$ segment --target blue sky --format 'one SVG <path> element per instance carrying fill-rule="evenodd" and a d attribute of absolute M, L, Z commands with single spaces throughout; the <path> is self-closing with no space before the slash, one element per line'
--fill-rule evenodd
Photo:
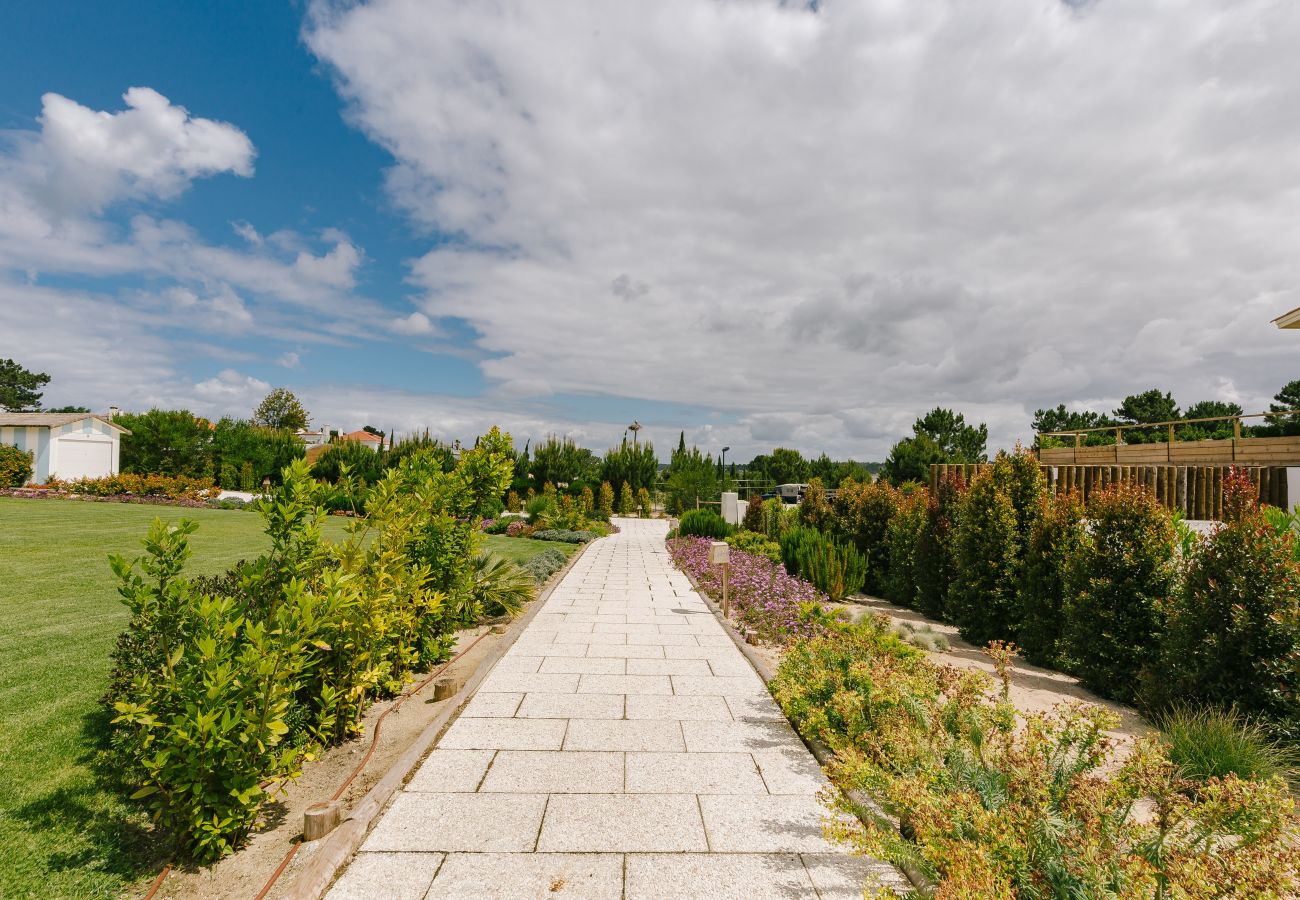
<path fill-rule="evenodd" d="M 633 417 L 666 449 L 681 429 L 703 448 L 741 459 L 776 446 L 878 460 L 921 412 L 946 404 L 989 424 L 995 446 L 1026 438 L 1033 409 L 1053 404 L 1108 411 L 1126 394 L 1159 385 L 1184 404 L 1218 398 L 1261 409 L 1281 384 L 1298 376 L 1294 339 L 1267 322 L 1299 302 L 1295 248 L 1300 232 L 1296 42 L 1300 16 L 1290 5 L 1247 0 L 1225 15 L 1213 0 L 1173 0 L 1158 7 L 1045 0 L 913 4 L 594 0 L 465 4 L 445 0 L 304 3 L 12 5 L 0 55 L 0 354 L 54 375 L 46 403 L 186 406 L 203 415 L 245 414 L 272 385 L 299 391 L 319 425 L 419 429 L 462 440 L 496 423 L 524 438 L 565 433 L 596 449 L 615 443 Z"/>

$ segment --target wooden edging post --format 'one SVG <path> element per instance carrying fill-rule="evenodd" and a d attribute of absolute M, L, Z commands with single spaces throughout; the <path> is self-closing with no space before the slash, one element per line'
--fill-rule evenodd
<path fill-rule="evenodd" d="M 357 803 L 341 824 L 318 842 L 319 847 L 296 875 L 283 896 L 292 900 L 319 900 L 360 846 L 374 821 L 385 808 L 393 795 L 408 781 L 429 751 L 462 710 L 479 685 L 514 643 L 565 576 L 594 540 L 582 546 L 556 574 L 524 613 L 512 623 L 503 640 L 492 648 L 452 699 L 451 703 L 425 727 L 415 741 L 390 767 L 388 771 Z"/>

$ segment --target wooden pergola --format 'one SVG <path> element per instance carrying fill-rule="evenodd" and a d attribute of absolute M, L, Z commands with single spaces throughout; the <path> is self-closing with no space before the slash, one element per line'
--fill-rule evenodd
<path fill-rule="evenodd" d="M 1300 329 L 1300 306 L 1288 312 L 1272 321 L 1281 329 Z"/>

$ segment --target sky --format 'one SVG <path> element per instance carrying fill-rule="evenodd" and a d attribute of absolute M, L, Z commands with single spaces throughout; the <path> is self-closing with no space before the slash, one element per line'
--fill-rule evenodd
<path fill-rule="evenodd" d="M 201 416 L 247 415 L 273 386 L 299 394 L 317 426 L 431 432 L 464 441 L 498 423 L 521 441 L 559 433 L 597 450 L 616 444 L 634 418 L 665 456 L 678 437 L 741 461 L 779 445 L 840 458 L 881 460 L 919 414 L 943 405 L 989 425 L 992 448 L 1030 440 L 1032 411 L 1045 405 L 1111 411 L 1125 395 L 1159 386 L 1182 403 L 1227 399 L 1255 412 L 1300 371 L 1300 343 L 1269 321 L 1300 304 L 1300 10 L 1291 0 L 819 0 L 492 0 L 238 3 L 20 4 L 7 9 L 0 51 L 0 355 L 51 375 L 45 405 L 189 408 Z"/>

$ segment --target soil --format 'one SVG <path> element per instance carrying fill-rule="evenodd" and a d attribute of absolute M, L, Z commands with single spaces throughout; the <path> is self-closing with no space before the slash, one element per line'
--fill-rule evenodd
<path fill-rule="evenodd" d="M 340 799 L 351 808 L 386 772 L 452 699 L 433 702 L 433 680 L 416 693 L 409 692 L 421 683 L 417 680 L 403 697 L 371 705 L 363 718 L 364 730 L 362 738 L 332 749 L 304 766 L 302 776 L 287 786 L 278 802 L 268 804 L 263 822 L 243 850 L 207 868 L 172 869 L 154 897 L 187 900 L 256 897 L 301 835 L 304 811 L 312 804 L 330 799 L 363 759 L 370 746 L 376 720 L 390 708 L 402 704 L 384 720 L 374 754 Z M 491 633 L 489 626 L 457 632 L 456 652 L 483 636 L 465 655 L 451 664 L 439 677 L 450 676 L 462 684 L 505 636 Z M 296 868 L 310 853 L 300 851 L 266 897 L 275 898 L 290 885 Z M 138 896 L 148 890 L 148 883 Z"/>

